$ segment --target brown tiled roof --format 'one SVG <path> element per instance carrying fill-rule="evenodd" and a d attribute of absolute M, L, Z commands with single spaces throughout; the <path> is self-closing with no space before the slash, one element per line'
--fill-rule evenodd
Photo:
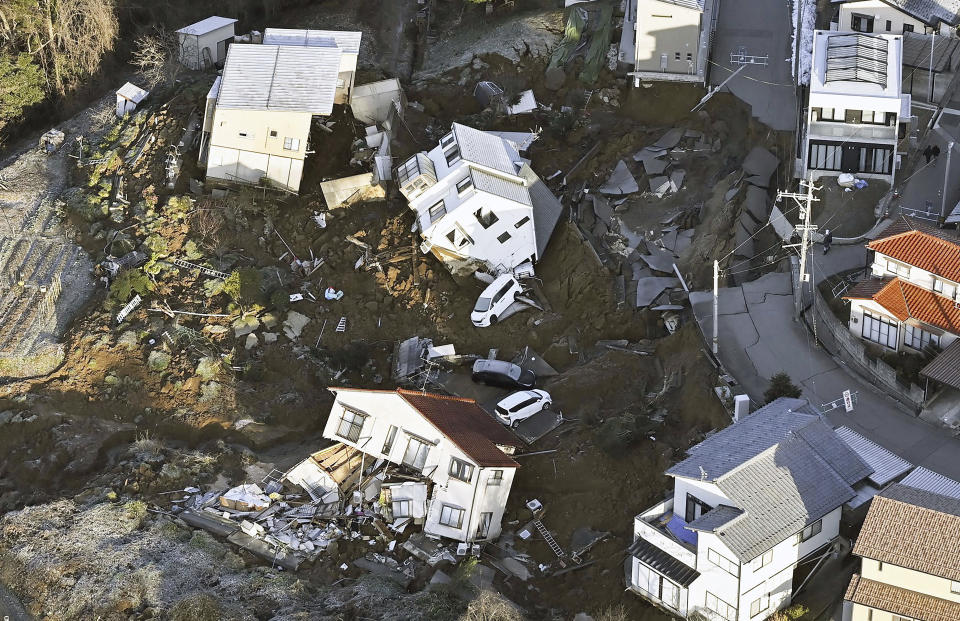
<path fill-rule="evenodd" d="M 843 298 L 848 299 L 870 299 L 882 306 L 885 310 L 901 321 L 912 319 L 937 327 L 956 334 L 960 334 L 960 309 L 955 306 L 953 300 L 898 278 L 885 282 L 881 288 L 875 283 L 884 282 L 873 279 L 860 283 L 849 291 Z M 871 293 L 874 287 L 876 292 Z"/>
<path fill-rule="evenodd" d="M 854 547 L 853 554 L 952 580 L 960 580 L 960 500 L 895 483 L 874 498 Z"/>
<path fill-rule="evenodd" d="M 960 617 L 960 603 L 950 601 L 888 584 L 866 579 L 858 574 L 854 574 L 848 587 L 844 599 L 848 601 L 921 621 L 957 621 Z"/>
<path fill-rule="evenodd" d="M 905 218 L 899 218 L 883 232 L 885 236 L 867 243 L 868 248 L 902 262 L 930 272 L 956 282 L 960 282 L 960 239 L 948 232 L 918 224 Z"/>
<path fill-rule="evenodd" d="M 521 447 L 522 443 L 515 435 L 495 420 L 473 400 L 427 393 L 398 389 L 397 393 L 481 467 L 516 467 L 520 465 L 495 445 Z"/>

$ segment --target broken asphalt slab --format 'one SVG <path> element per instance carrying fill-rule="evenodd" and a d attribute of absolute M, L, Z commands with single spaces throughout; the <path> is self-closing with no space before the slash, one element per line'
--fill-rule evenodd
<path fill-rule="evenodd" d="M 637 308 L 642 308 L 648 306 L 666 289 L 680 287 L 680 279 L 668 277 L 650 277 L 641 279 L 637 283 L 637 289 L 636 304 Z"/>
<path fill-rule="evenodd" d="M 600 186 L 597 190 L 603 194 L 616 195 L 630 194 L 639 191 L 639 186 L 626 164 L 623 160 L 619 160 L 612 173 L 604 185 Z"/>
<path fill-rule="evenodd" d="M 748 154 L 744 160 L 742 167 L 750 183 L 749 177 L 756 176 L 764 183 L 764 187 L 768 183 L 770 178 L 779 165 L 779 160 L 776 156 L 766 149 L 758 146 L 753 148 Z"/>

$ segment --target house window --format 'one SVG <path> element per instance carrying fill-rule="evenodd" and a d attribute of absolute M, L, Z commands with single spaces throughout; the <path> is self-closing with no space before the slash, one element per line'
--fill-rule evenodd
<path fill-rule="evenodd" d="M 488 486 L 498 486 L 502 484 L 503 478 L 503 470 L 494 470 L 490 472 L 490 475 L 487 482 Z"/>
<path fill-rule="evenodd" d="M 344 88 L 345 84 L 345 82 L 343 78 L 338 78 L 336 82 L 336 88 L 340 89 Z"/>
<path fill-rule="evenodd" d="M 739 577 L 739 565 L 712 549 L 708 549 L 707 557 L 710 562 L 719 567 L 728 573 L 735 577 Z"/>
<path fill-rule="evenodd" d="M 857 124 L 861 123 L 862 119 L 863 112 L 860 110 L 851 109 L 845 110 L 844 122 L 849 123 Z"/>
<path fill-rule="evenodd" d="M 837 144 L 811 142 L 808 163 L 810 168 L 821 170 L 840 171 L 841 163 L 842 146 Z"/>
<path fill-rule="evenodd" d="M 957 285 L 949 281 L 939 278 L 934 278 L 933 283 L 933 291 L 939 294 L 952 299 L 956 296 Z"/>
<path fill-rule="evenodd" d="M 898 340 L 898 328 L 897 324 L 886 318 L 864 311 L 862 325 L 862 337 L 867 340 L 871 341 L 892 349 L 896 349 Z"/>
<path fill-rule="evenodd" d="M 686 59 L 688 62 L 692 61 L 693 57 L 692 53 L 688 52 L 687 52 L 686 57 Z"/>
<path fill-rule="evenodd" d="M 737 613 L 737 609 L 715 595 L 708 591 L 706 593 L 705 604 L 708 609 L 714 612 L 727 621 L 735 621 Z"/>
<path fill-rule="evenodd" d="M 474 186 L 471 177 L 467 176 L 456 184 L 456 189 L 459 195 L 462 195 Z"/>
<path fill-rule="evenodd" d="M 528 222 L 530 221 L 530 217 L 528 216 L 524 216 L 524 217 L 517 221 L 514 225 L 516 229 L 520 228 Z"/>
<path fill-rule="evenodd" d="M 455 139 L 452 131 L 441 138 L 440 142 L 440 146 L 445 149 L 451 145 L 455 144 Z"/>
<path fill-rule="evenodd" d="M 916 350 L 921 351 L 931 345 L 937 348 L 940 346 L 940 336 L 931 333 L 913 325 L 905 325 L 905 333 L 904 344 L 909 347 Z"/>
<path fill-rule="evenodd" d="M 284 150 L 294 151 L 298 151 L 300 147 L 300 140 L 296 138 L 284 137 Z"/>
<path fill-rule="evenodd" d="M 254 138 L 254 134 L 250 132 L 238 132 L 239 136 L 239 137 L 244 138 L 250 139 Z"/>
<path fill-rule="evenodd" d="M 891 170 L 893 155 L 893 151 L 892 147 L 887 147 L 880 146 L 876 147 L 861 147 L 859 159 L 859 171 L 864 173 L 881 174 L 889 174 Z"/>
<path fill-rule="evenodd" d="M 466 245 L 473 244 L 473 240 L 459 224 L 456 224 L 454 228 L 446 236 L 448 240 L 458 248 L 461 248 Z"/>
<path fill-rule="evenodd" d="M 916 619 L 899 615 L 894 614 L 891 618 L 891 621 L 917 621 Z"/>
<path fill-rule="evenodd" d="M 482 207 L 473 213 L 478 221 L 484 229 L 487 229 L 498 221 L 499 219 L 493 211 Z"/>
<path fill-rule="evenodd" d="M 504 232 L 500 234 L 497 238 L 500 243 L 502 244 L 507 242 L 511 237 L 511 236 L 508 232 L 504 231 Z"/>
<path fill-rule="evenodd" d="M 754 617 L 760 613 L 769 609 L 769 594 L 765 594 L 751 602 L 750 608 L 750 617 Z"/>
<path fill-rule="evenodd" d="M 454 528 L 461 528 L 464 513 L 464 509 L 448 505 L 442 505 L 439 523 L 442 525 Z"/>
<path fill-rule="evenodd" d="M 278 135 L 277 131 L 275 130 L 271 130 L 270 133 L 270 137 L 277 137 Z"/>
<path fill-rule="evenodd" d="M 822 518 L 804 528 L 798 535 L 797 544 L 808 540 L 814 537 L 820 533 L 822 529 Z"/>
<path fill-rule="evenodd" d="M 911 24 L 904 24 L 903 27 L 903 33 L 912 32 L 914 32 L 914 26 Z"/>
<path fill-rule="evenodd" d="M 488 537 L 492 520 L 493 512 L 482 512 L 480 515 L 480 521 L 477 528 L 476 534 L 477 538 L 484 538 Z"/>
<path fill-rule="evenodd" d="M 441 218 L 446 214 L 445 203 L 442 199 L 429 208 L 430 221 L 432 225 L 437 220 Z"/>
<path fill-rule="evenodd" d="M 960 594 L 960 581 L 951 581 L 950 586 L 950 592 L 954 594 Z"/>
<path fill-rule="evenodd" d="M 358 442 L 365 419 L 365 414 L 345 408 L 337 431 L 337 435 L 352 442 Z"/>
<path fill-rule="evenodd" d="M 910 266 L 888 259 L 886 261 L 886 272 L 906 278 L 910 277 Z"/>
<path fill-rule="evenodd" d="M 403 499 L 401 500 L 396 500 L 392 502 L 392 510 L 394 518 L 404 518 L 412 516 L 412 501 L 408 499 Z"/>
<path fill-rule="evenodd" d="M 452 132 L 450 132 L 441 139 L 440 144 L 444 154 L 447 165 L 450 166 L 457 161 L 461 159 L 459 147 Z"/>
<path fill-rule="evenodd" d="M 878 561 L 877 566 L 877 570 L 878 572 L 882 572 L 883 568 L 883 561 Z"/>
<path fill-rule="evenodd" d="M 681 59 L 681 53 L 679 52 L 675 52 L 675 60 L 678 61 Z"/>
<path fill-rule="evenodd" d="M 773 556 L 773 550 L 769 550 L 763 554 L 755 560 L 755 569 L 759 569 L 771 563 Z"/>
<path fill-rule="evenodd" d="M 471 464 L 452 456 L 450 463 L 449 470 L 449 475 L 454 478 L 466 482 L 471 482 L 474 466 Z"/>
<path fill-rule="evenodd" d="M 685 521 L 689 523 L 693 521 L 704 513 L 705 513 L 713 508 L 701 501 L 691 494 L 687 493 L 686 500 L 686 506 Z"/>
<path fill-rule="evenodd" d="M 852 14 L 851 19 L 851 30 L 859 32 L 873 33 L 874 17 L 860 14 Z"/>
<path fill-rule="evenodd" d="M 890 20 L 886 20 L 885 25 L 885 30 L 889 33 L 892 29 L 892 21 Z"/>
<path fill-rule="evenodd" d="M 430 448 L 428 444 L 419 439 L 414 437 L 410 437 L 402 461 L 403 464 L 417 471 L 422 471 L 426 461 Z"/>
<path fill-rule="evenodd" d="M 384 444 L 381 452 L 384 455 L 389 455 L 394 443 L 396 436 L 398 430 L 396 426 L 391 425 L 388 430 Z"/>
<path fill-rule="evenodd" d="M 844 113 L 842 109 L 821 107 L 815 107 L 811 109 L 814 121 L 843 121 L 845 117 Z"/>

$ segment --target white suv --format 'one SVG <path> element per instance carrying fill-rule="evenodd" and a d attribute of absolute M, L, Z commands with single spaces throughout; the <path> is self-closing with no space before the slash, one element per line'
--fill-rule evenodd
<path fill-rule="evenodd" d="M 471 322 L 478 327 L 486 327 L 496 324 L 500 316 L 515 300 L 516 296 L 523 292 L 519 282 L 510 274 L 504 274 L 494 280 L 481 294 L 471 314 Z"/>
<path fill-rule="evenodd" d="M 546 391 L 538 389 L 533 389 L 513 393 L 499 402 L 495 409 L 496 415 L 501 423 L 515 427 L 522 421 L 545 409 L 551 405 L 552 399 Z"/>

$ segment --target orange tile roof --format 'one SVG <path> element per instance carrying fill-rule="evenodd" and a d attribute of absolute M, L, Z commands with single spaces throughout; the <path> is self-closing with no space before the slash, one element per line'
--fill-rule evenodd
<path fill-rule="evenodd" d="M 895 277 L 880 288 L 878 280 L 872 279 L 859 284 L 848 292 L 843 299 L 871 299 L 901 321 L 911 319 L 937 327 L 955 334 L 960 334 L 960 308 L 956 307 L 953 300 Z"/>
<path fill-rule="evenodd" d="M 872 241 L 867 244 L 868 248 L 896 260 L 927 271 L 956 282 L 960 282 L 960 241 L 946 233 L 940 233 L 924 228 L 917 227 L 912 230 L 908 230 Z M 897 222 L 887 229 L 901 230 Z"/>
<path fill-rule="evenodd" d="M 920 593 L 896 586 L 864 578 L 858 574 L 854 574 L 843 599 L 857 604 L 922 621 L 955 621 L 960 618 L 960 603 Z"/>

